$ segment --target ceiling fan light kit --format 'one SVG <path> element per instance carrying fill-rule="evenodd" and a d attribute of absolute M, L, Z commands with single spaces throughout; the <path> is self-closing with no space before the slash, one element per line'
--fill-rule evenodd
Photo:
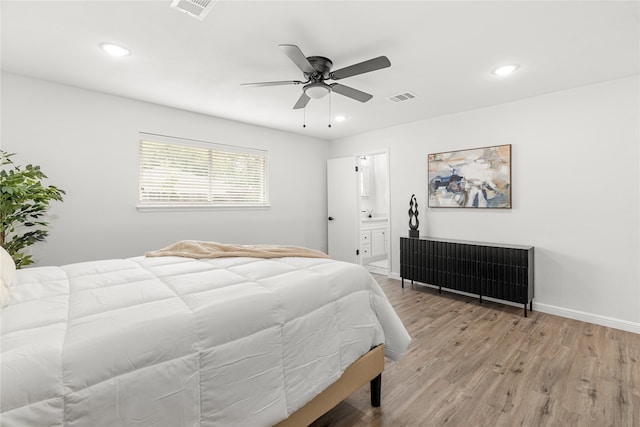
<path fill-rule="evenodd" d="M 314 82 L 316 83 L 311 83 L 304 86 L 304 92 L 309 98 L 314 99 L 319 99 L 324 97 L 330 92 L 331 88 L 327 84 L 319 82 Z"/>
<path fill-rule="evenodd" d="M 339 83 L 326 84 L 325 80 L 337 80 L 389 67 L 391 63 L 386 56 L 382 56 L 358 63 L 332 72 L 333 62 L 328 58 L 320 56 L 313 56 L 307 57 L 296 45 L 288 44 L 278 45 L 294 64 L 302 71 L 305 81 L 294 80 L 269 82 L 247 83 L 242 85 L 259 86 L 294 85 L 303 84 L 303 92 L 293 108 L 298 109 L 305 108 L 310 99 L 318 99 L 322 98 L 331 92 L 334 92 L 363 103 L 368 101 L 374 96 L 372 95 Z"/>

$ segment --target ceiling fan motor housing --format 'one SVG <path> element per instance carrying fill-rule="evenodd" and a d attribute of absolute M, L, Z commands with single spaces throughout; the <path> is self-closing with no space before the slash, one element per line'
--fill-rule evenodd
<path fill-rule="evenodd" d="M 331 60 L 325 57 L 319 56 L 311 56 L 306 58 L 312 66 L 316 71 L 317 74 L 315 76 L 304 73 L 305 77 L 313 81 L 321 81 L 329 78 L 330 74 L 331 68 L 333 64 Z"/>

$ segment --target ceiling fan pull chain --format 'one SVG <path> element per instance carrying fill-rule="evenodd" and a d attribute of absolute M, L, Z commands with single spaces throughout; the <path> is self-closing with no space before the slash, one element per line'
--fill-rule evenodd
<path fill-rule="evenodd" d="M 303 128 L 306 128 L 306 105 L 303 109 Z"/>
<path fill-rule="evenodd" d="M 329 114 L 328 127 L 331 128 L 331 91 L 329 91 L 329 97 L 328 95 L 329 101 Z"/>

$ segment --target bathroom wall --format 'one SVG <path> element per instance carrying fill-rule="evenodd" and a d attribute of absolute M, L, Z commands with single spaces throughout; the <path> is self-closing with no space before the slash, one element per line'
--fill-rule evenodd
<path fill-rule="evenodd" d="M 387 179 L 388 163 L 388 158 L 386 153 L 381 153 L 377 154 L 362 156 L 360 159 L 360 166 L 363 171 L 363 178 L 366 182 L 365 184 L 368 188 L 368 197 L 360 197 L 360 211 L 366 211 L 362 215 L 367 215 L 368 211 L 372 211 L 374 216 L 388 216 L 388 208 L 389 204 Z M 364 174 L 368 174 L 368 178 L 364 177 Z"/>

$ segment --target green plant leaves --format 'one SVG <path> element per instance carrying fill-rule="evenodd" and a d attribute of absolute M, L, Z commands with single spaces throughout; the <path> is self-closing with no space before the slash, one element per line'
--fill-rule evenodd
<path fill-rule="evenodd" d="M 11 158 L 16 153 L 8 153 L 0 150 L 0 210 L 0 243 L 12 256 L 18 268 L 34 263 L 32 257 L 23 252 L 26 248 L 38 242 L 44 241 L 48 234 L 46 228 L 49 222 L 39 219 L 45 214 L 51 200 L 63 201 L 64 190 L 51 185 L 47 186 L 43 185 L 42 180 L 48 177 L 41 170 L 39 166 L 30 164 L 22 168 L 14 164 Z"/>

